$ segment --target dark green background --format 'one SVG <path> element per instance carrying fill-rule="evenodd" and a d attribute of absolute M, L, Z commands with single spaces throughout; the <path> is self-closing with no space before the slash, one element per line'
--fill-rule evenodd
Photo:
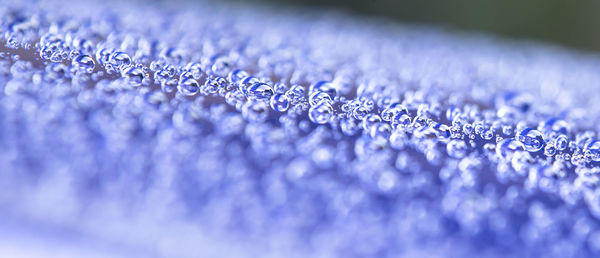
<path fill-rule="evenodd" d="M 541 40 L 581 49 L 599 51 L 600 45 L 600 1 L 558 0 L 417 0 L 410 1 L 396 0 L 253 0 L 273 4 L 291 6 L 310 6 L 331 9 L 341 9 L 368 16 L 376 16 L 393 18 L 404 22 L 444 26 L 469 31 L 482 31 L 509 37 Z"/>

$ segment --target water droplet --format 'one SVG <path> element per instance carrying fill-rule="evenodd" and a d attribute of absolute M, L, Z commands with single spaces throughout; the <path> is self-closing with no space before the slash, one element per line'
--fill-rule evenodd
<path fill-rule="evenodd" d="M 95 63 L 92 57 L 88 55 L 81 55 L 72 60 L 72 64 L 75 68 L 77 71 L 87 73 L 92 73 L 95 67 Z"/>
<path fill-rule="evenodd" d="M 404 106 L 399 103 L 392 103 L 381 112 L 381 118 L 385 121 L 391 121 L 394 117 L 404 115 L 402 114 L 407 114 L 408 116 L 408 109 Z"/>
<path fill-rule="evenodd" d="M 333 100 L 328 93 L 320 91 L 316 91 L 312 93 L 311 93 L 309 97 L 309 103 L 312 107 L 313 106 L 317 105 L 323 102 L 325 102 L 329 104 L 333 104 Z"/>
<path fill-rule="evenodd" d="M 554 145 L 558 151 L 561 151 L 565 150 L 568 146 L 568 141 L 566 136 L 564 135 L 560 135 L 555 139 L 554 144 Z"/>
<path fill-rule="evenodd" d="M 284 94 L 279 93 L 274 95 L 273 95 L 270 100 L 270 105 L 272 109 L 278 112 L 283 112 L 287 111 L 290 105 L 290 102 L 288 97 Z"/>
<path fill-rule="evenodd" d="M 177 87 L 179 93 L 185 96 L 192 96 L 198 93 L 200 89 L 198 82 L 194 79 L 190 78 L 187 79 L 183 81 L 180 81 Z"/>
<path fill-rule="evenodd" d="M 596 162 L 600 161 L 600 140 L 594 140 L 587 144 L 584 150 L 585 155 L 591 158 L 591 160 L 596 161 Z"/>
<path fill-rule="evenodd" d="M 127 82 L 132 86 L 136 87 L 142 85 L 142 83 L 144 79 L 144 73 L 142 69 L 138 67 L 134 66 L 130 66 L 123 71 L 123 77 L 126 78 Z"/>
<path fill-rule="evenodd" d="M 332 116 L 333 112 L 333 109 L 331 105 L 327 102 L 322 102 L 318 104 L 311 107 L 309 111 L 309 117 L 312 122 L 319 124 L 324 124 L 328 122 Z"/>
<path fill-rule="evenodd" d="M 544 153 L 545 155 L 550 157 L 551 156 L 552 156 L 556 154 L 556 149 L 553 144 L 547 144 L 544 149 Z"/>
<path fill-rule="evenodd" d="M 544 140 L 541 132 L 538 131 L 530 128 L 525 128 L 518 133 L 516 138 L 522 143 L 526 150 L 530 152 L 534 152 L 538 151 L 542 149 L 544 145 Z"/>
<path fill-rule="evenodd" d="M 247 96 L 251 99 L 262 99 L 262 100 L 271 98 L 272 95 L 273 97 L 274 91 L 268 84 L 264 83 L 255 83 L 248 88 Z"/>
<path fill-rule="evenodd" d="M 317 92 L 321 92 L 326 93 L 329 97 L 329 99 L 334 100 L 337 95 L 337 90 L 334 85 L 330 82 L 326 81 L 318 81 L 310 86 L 309 91 L 311 95 Z"/>
<path fill-rule="evenodd" d="M 122 70 L 126 68 L 128 66 L 132 64 L 131 58 L 126 53 L 117 51 L 112 54 L 109 59 L 109 64 L 111 64 L 114 69 L 118 70 Z"/>

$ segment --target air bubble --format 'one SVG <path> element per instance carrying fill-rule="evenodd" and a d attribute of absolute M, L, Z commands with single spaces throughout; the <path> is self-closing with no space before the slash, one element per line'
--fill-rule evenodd
<path fill-rule="evenodd" d="M 290 102 L 288 97 L 284 94 L 279 93 L 274 95 L 273 95 L 270 100 L 270 105 L 273 110 L 279 112 L 283 112 L 287 111 L 290 105 Z"/>
<path fill-rule="evenodd" d="M 544 140 L 541 132 L 538 131 L 530 128 L 526 128 L 522 130 L 517 134 L 516 139 L 520 141 L 528 152 L 535 152 L 540 150 L 543 148 L 544 144 Z"/>
<path fill-rule="evenodd" d="M 95 67 L 95 63 L 92 57 L 88 55 L 81 55 L 72 60 L 72 64 L 75 68 L 77 71 L 87 73 L 92 73 Z"/>
<path fill-rule="evenodd" d="M 311 107 L 309 111 L 309 117 L 312 122 L 319 124 L 324 124 L 328 122 L 329 121 L 333 114 L 333 109 L 329 103 L 327 102 L 320 102 L 320 103 Z"/>
<path fill-rule="evenodd" d="M 264 83 L 255 83 L 249 87 L 247 91 L 247 96 L 251 99 L 262 99 L 260 100 L 270 99 L 274 94 L 274 90 L 268 84 Z"/>
<path fill-rule="evenodd" d="M 198 82 L 194 79 L 190 78 L 180 82 L 177 86 L 177 89 L 179 93 L 185 96 L 192 96 L 198 93 L 200 89 Z"/>

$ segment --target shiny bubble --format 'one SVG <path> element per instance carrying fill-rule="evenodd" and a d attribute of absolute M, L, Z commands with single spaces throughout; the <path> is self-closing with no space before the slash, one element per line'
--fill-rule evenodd
<path fill-rule="evenodd" d="M 195 79 L 189 78 L 187 80 L 181 81 L 177 84 L 177 89 L 179 93 L 185 96 L 192 96 L 198 93 L 200 89 L 200 87 L 198 83 Z"/>
<path fill-rule="evenodd" d="M 284 94 L 279 93 L 274 95 L 270 98 L 270 105 L 272 109 L 278 112 L 283 112 L 287 111 L 290 105 L 290 102 L 288 97 Z"/>
<path fill-rule="evenodd" d="M 526 128 L 522 130 L 517 134 L 516 139 L 520 141 L 528 152 L 535 152 L 540 150 L 543 148 L 544 144 L 544 140 L 541 132 L 538 131 L 530 128 Z"/>
<path fill-rule="evenodd" d="M 309 111 L 309 117 L 312 122 L 319 124 L 324 124 L 328 122 L 332 116 L 333 114 L 333 109 L 329 103 L 327 102 L 322 102 L 318 104 L 311 107 Z"/>

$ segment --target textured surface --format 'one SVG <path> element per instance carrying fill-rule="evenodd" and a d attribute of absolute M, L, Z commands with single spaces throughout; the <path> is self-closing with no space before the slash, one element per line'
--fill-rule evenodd
<path fill-rule="evenodd" d="M 521 257 L 594 257 L 600 251 L 598 171 L 600 148 L 597 136 L 600 65 L 598 57 L 535 44 L 514 43 L 467 35 L 451 35 L 431 28 L 405 27 L 380 21 L 359 20 L 340 14 L 263 9 L 202 3 L 167 5 L 140 3 L 46 1 L 2 4 L 0 30 L 3 36 L 0 58 L 0 209 L 3 219 L 0 230 L 1 249 L 27 257 L 329 257 Z"/>

